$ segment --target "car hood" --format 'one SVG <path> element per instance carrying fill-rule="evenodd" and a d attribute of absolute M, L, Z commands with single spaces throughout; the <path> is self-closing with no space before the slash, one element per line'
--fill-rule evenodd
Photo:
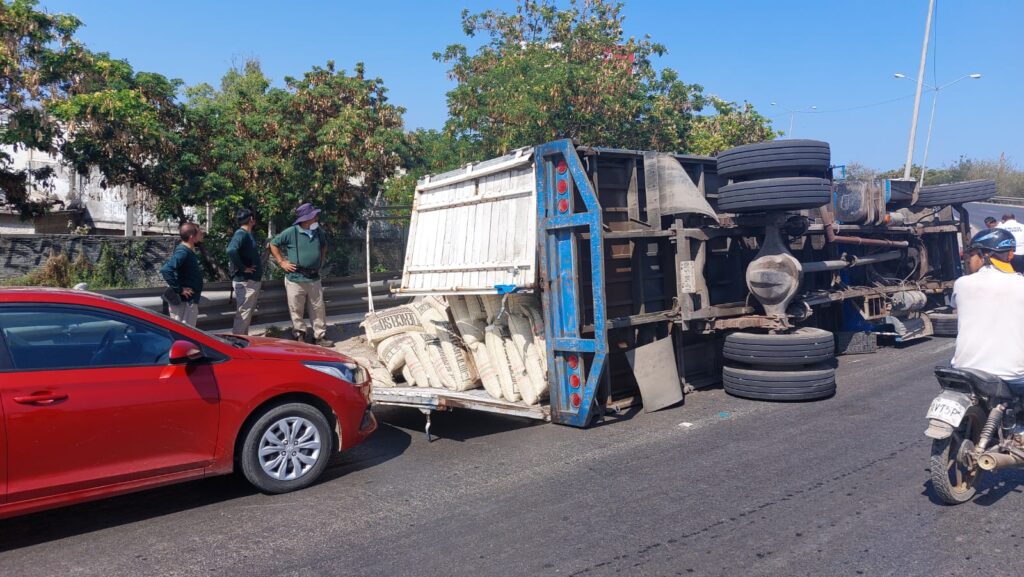
<path fill-rule="evenodd" d="M 334 350 L 314 345 L 288 340 L 252 336 L 248 337 L 249 345 L 242 350 L 252 358 L 272 360 L 323 361 L 339 361 L 352 362 L 351 358 Z"/>

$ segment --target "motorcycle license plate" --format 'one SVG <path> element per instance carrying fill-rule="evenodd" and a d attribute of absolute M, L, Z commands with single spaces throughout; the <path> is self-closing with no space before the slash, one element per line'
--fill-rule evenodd
<path fill-rule="evenodd" d="M 940 395 L 933 400 L 927 414 L 927 419 L 936 419 L 944 422 L 954 427 L 958 427 L 968 407 L 962 400 L 955 398 Z"/>

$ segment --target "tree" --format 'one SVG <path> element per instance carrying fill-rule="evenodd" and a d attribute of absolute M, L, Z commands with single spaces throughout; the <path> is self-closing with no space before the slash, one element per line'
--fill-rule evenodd
<path fill-rule="evenodd" d="M 568 9 L 560 10 L 552 0 L 520 0 L 513 14 L 492 10 L 473 15 L 463 11 L 463 30 L 469 36 L 486 35 L 490 40 L 473 55 L 461 44 L 452 44 L 434 58 L 449 65 L 449 77 L 459 83 L 448 95 L 449 118 L 445 130 L 452 136 L 476 142 L 483 156 L 499 155 L 515 148 L 564 137 L 574 138 L 587 144 L 630 148 L 711 153 L 726 147 L 775 137 L 768 120 L 757 114 L 749 104 L 742 106 L 704 95 L 701 85 L 683 83 L 672 69 L 655 70 L 651 58 L 665 54 L 666 48 L 646 38 L 624 37 L 622 5 L 604 0 L 572 0 Z M 710 103 L 719 114 L 708 118 L 696 116 Z"/>
<path fill-rule="evenodd" d="M 82 67 L 86 51 L 72 36 L 82 23 L 73 16 L 65 14 L 49 14 L 35 10 L 36 0 L 0 0 L 0 145 L 8 145 L 16 149 L 28 148 L 55 154 L 60 130 L 59 124 L 44 110 L 48 104 L 65 97 Z M 0 188 L 6 202 L 19 207 L 25 217 L 45 211 L 45 207 L 28 199 L 29 181 L 44 183 L 53 175 L 50 169 L 15 169 L 10 153 L 0 151 Z"/>
<path fill-rule="evenodd" d="M 155 73 L 136 71 L 125 61 L 112 59 L 108 54 L 84 52 L 81 59 L 82 65 L 75 82 L 64 97 L 48 101 L 44 110 L 62 126 L 58 148 L 64 160 L 84 175 L 89 175 L 94 168 L 100 172 L 102 186 L 126 185 L 150 191 L 159 197 L 167 196 L 176 188 L 183 175 L 178 163 L 186 130 L 184 108 L 177 100 L 177 94 L 182 85 L 181 80 L 171 79 Z M 184 220 L 180 207 L 175 215 Z"/>
<path fill-rule="evenodd" d="M 302 202 L 312 202 L 326 209 L 328 219 L 336 216 L 341 223 L 356 219 L 368 200 L 399 168 L 405 143 L 402 115 L 406 110 L 388 103 L 382 79 L 366 79 L 363 63 L 357 63 L 354 75 L 350 76 L 329 61 L 325 67 L 316 66 L 300 78 L 286 78 L 289 97 L 281 102 L 279 136 L 282 153 L 287 161 L 285 177 L 286 188 L 280 192 L 293 200 L 291 208 Z"/>

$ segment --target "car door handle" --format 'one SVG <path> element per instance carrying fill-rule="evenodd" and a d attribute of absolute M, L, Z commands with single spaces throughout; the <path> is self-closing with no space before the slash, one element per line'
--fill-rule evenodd
<path fill-rule="evenodd" d="M 41 392 L 37 392 L 30 395 L 12 397 L 16 403 L 44 406 L 68 399 L 68 394 L 64 393 Z"/>

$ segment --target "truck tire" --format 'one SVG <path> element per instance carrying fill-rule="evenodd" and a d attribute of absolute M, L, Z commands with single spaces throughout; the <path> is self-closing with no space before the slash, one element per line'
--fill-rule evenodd
<path fill-rule="evenodd" d="M 748 180 L 776 176 L 804 176 L 825 177 L 830 167 L 830 148 L 828 143 L 814 140 L 789 139 L 771 141 L 740 146 L 721 152 L 717 157 L 718 175 L 736 180 Z"/>
<path fill-rule="evenodd" d="M 994 180 L 985 179 L 930 186 L 923 186 L 919 192 L 915 206 L 922 206 L 926 207 L 946 205 L 986 200 L 996 195 L 996 184 Z"/>
<path fill-rule="evenodd" d="M 934 336 L 941 337 L 956 337 L 958 330 L 958 321 L 956 313 L 942 313 L 928 312 L 928 316 L 931 321 Z"/>
<path fill-rule="evenodd" d="M 791 177 L 758 180 L 734 183 L 723 187 L 719 190 L 718 211 L 740 213 L 811 209 L 828 204 L 832 199 L 831 183 L 827 179 L 806 177 Z"/>
<path fill-rule="evenodd" d="M 768 370 L 738 367 L 726 365 L 723 369 L 723 386 L 726 392 L 734 396 L 759 400 L 784 401 L 797 401 L 821 399 L 834 395 L 836 389 L 834 369 L 826 365 L 814 365 L 795 370 Z"/>
<path fill-rule="evenodd" d="M 789 333 L 773 334 L 746 332 L 735 332 L 726 336 L 723 350 L 723 354 L 726 359 L 752 365 L 785 366 L 790 367 L 827 362 L 834 358 L 834 336 L 830 331 L 809 327 L 801 327 Z"/>

